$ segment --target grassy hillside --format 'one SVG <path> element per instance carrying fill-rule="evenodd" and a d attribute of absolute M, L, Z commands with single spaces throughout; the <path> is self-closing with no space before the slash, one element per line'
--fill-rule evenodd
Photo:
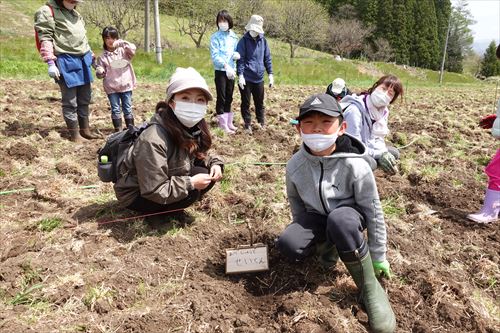
<path fill-rule="evenodd" d="M 337 76 L 341 76 L 353 87 L 367 87 L 380 76 L 387 73 L 395 74 L 407 85 L 437 85 L 439 72 L 414 68 L 405 68 L 392 64 L 351 60 L 335 61 L 331 55 L 304 48 L 298 48 L 296 59 L 290 59 L 288 45 L 276 40 L 268 39 L 272 52 L 276 84 L 291 84 L 326 85 Z M 46 66 L 41 62 L 34 46 L 33 30 L 32 25 L 34 11 L 46 2 L 43 0 L 8 0 L 0 2 L 0 9 L 6 14 L 0 23 L 0 74 L 2 78 L 42 79 L 46 78 Z M 205 35 L 202 48 L 196 49 L 188 36 L 181 36 L 176 29 L 175 18 L 163 15 L 161 21 L 162 40 L 168 42 L 173 48 L 163 50 L 163 65 L 156 65 L 154 52 L 146 53 L 140 50 L 134 60 L 134 67 L 138 76 L 141 81 L 166 81 L 176 66 L 193 66 L 212 82 L 213 70 L 208 49 L 209 34 Z M 446 73 L 444 79 L 445 84 L 465 84 L 478 83 L 471 76 L 452 73 Z M 102 43 L 98 29 L 88 25 L 88 35 L 92 48 L 96 54 L 101 53 Z M 129 34 L 128 39 L 142 46 L 143 31 L 135 31 Z"/>

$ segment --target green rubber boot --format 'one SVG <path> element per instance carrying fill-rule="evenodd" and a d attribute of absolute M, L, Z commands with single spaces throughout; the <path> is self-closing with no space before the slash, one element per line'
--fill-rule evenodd
<path fill-rule="evenodd" d="M 363 242 L 362 246 L 358 249 L 352 252 L 341 252 L 340 257 L 348 270 L 361 293 L 361 299 L 365 307 L 368 317 L 370 326 L 373 332 L 378 333 L 390 333 L 394 332 L 396 325 L 396 319 L 386 294 L 375 275 L 371 258 L 366 242 Z"/>
<path fill-rule="evenodd" d="M 325 269 L 332 269 L 336 266 L 339 256 L 335 245 L 327 241 L 317 244 L 317 248 L 318 261 L 321 266 Z"/>

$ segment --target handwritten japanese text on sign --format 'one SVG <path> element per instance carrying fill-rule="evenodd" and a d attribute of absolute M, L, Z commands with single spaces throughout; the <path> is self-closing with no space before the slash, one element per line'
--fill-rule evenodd
<path fill-rule="evenodd" d="M 226 249 L 226 273 L 233 273 L 250 272 L 263 271 L 268 269 L 268 263 L 267 246 L 262 245 L 262 246 L 247 247 L 235 249 Z"/>

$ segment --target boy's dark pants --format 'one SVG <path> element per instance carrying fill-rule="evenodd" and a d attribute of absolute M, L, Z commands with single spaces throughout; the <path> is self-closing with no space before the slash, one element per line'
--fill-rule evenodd
<path fill-rule="evenodd" d="M 156 213 L 169 211 L 183 209 L 188 207 L 196 201 L 200 199 L 202 195 L 209 191 L 213 187 L 215 183 L 213 180 L 206 189 L 200 191 L 195 189 L 189 192 L 187 197 L 177 202 L 169 204 L 160 204 L 144 198 L 141 196 L 139 196 L 126 208 L 136 211 L 144 213 Z M 207 168 L 196 166 L 192 168 L 190 176 L 202 173 L 208 174 L 209 170 Z"/>
<path fill-rule="evenodd" d="M 226 75 L 226 71 L 221 71 L 215 70 L 215 83 L 217 95 L 216 106 L 216 112 L 219 116 L 225 113 L 231 112 L 231 106 L 233 98 L 234 86 L 235 80 L 229 80 Z"/>
<path fill-rule="evenodd" d="M 326 240 L 335 245 L 339 252 L 350 252 L 359 248 L 363 242 L 363 231 L 366 227 L 364 217 L 354 208 L 347 206 L 343 206 L 332 211 L 328 216 L 312 213 L 306 213 L 295 222 L 288 225 L 279 238 L 277 242 L 278 249 L 287 257 L 293 261 L 298 261 L 303 259 L 315 252 L 315 245 Z"/>
<path fill-rule="evenodd" d="M 246 82 L 243 91 L 240 87 L 239 89 L 241 96 L 241 113 L 245 124 L 245 128 L 249 128 L 251 124 L 251 115 L 249 110 L 250 106 L 250 98 L 253 97 L 253 98 L 257 120 L 261 125 L 265 125 L 264 104 L 264 81 L 257 83 Z"/>

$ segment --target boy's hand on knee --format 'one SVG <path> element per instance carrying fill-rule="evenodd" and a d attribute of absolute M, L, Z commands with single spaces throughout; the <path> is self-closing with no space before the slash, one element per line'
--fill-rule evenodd
<path fill-rule="evenodd" d="M 373 261 L 373 265 L 374 271 L 376 276 L 379 277 L 381 274 L 386 276 L 389 279 L 393 278 L 392 277 L 392 273 L 390 267 L 390 263 L 386 260 L 382 261 Z"/>
<path fill-rule="evenodd" d="M 397 163 L 396 159 L 395 158 L 392 154 L 388 152 L 384 152 L 380 157 L 378 160 L 378 163 L 381 169 L 385 172 L 393 175 L 397 173 L 398 172 Z"/>

